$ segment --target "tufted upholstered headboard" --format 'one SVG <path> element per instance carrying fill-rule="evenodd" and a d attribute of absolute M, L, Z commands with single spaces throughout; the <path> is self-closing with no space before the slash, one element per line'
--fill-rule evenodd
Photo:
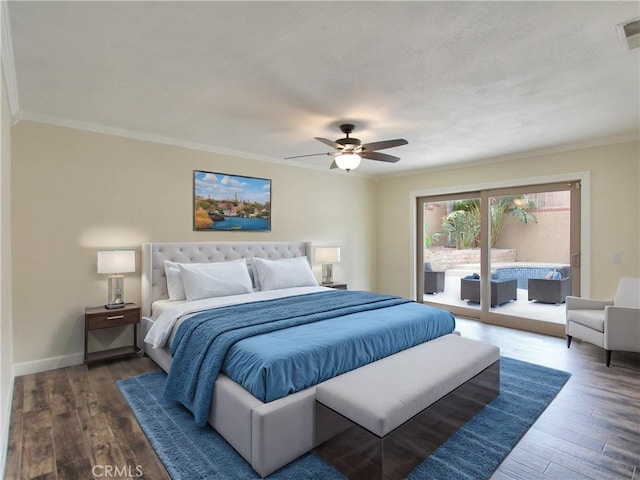
<path fill-rule="evenodd" d="M 254 257 L 273 259 L 279 259 L 306 256 L 311 263 L 311 242 L 181 242 L 179 243 L 142 243 L 142 272 L 141 283 L 142 316 L 148 316 L 151 311 L 151 306 L 154 301 L 168 298 L 164 261 L 167 260 L 182 263 L 206 263 L 228 261 L 243 258 L 250 259 Z"/>

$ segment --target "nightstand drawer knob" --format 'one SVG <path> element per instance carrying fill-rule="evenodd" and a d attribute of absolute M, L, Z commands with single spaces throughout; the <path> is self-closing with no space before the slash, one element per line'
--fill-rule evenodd
<path fill-rule="evenodd" d="M 115 316 L 109 316 L 108 315 L 107 320 L 111 320 L 122 319 L 124 318 L 124 315 L 119 315 Z"/>

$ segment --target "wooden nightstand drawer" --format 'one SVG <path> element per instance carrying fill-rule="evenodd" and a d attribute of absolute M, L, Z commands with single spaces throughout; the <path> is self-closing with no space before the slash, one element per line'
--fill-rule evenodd
<path fill-rule="evenodd" d="M 87 364 L 105 360 L 111 360 L 137 354 L 140 350 L 137 346 L 137 331 L 141 316 L 140 306 L 130 303 L 119 309 L 107 309 L 104 307 L 90 307 L 85 309 L 85 338 L 84 361 Z M 88 351 L 89 332 L 95 330 L 104 329 L 123 326 L 132 326 L 133 340 L 132 344 L 127 346 L 92 352 Z"/>
<path fill-rule="evenodd" d="M 128 325 L 138 323 L 140 320 L 140 308 L 130 309 L 125 308 L 120 310 L 111 310 L 107 313 L 102 312 L 93 314 L 87 314 L 88 329 L 93 330 Z"/>

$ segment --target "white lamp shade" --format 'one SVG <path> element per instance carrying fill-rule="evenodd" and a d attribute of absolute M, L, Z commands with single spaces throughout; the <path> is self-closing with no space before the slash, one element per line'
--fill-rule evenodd
<path fill-rule="evenodd" d="M 135 272 L 135 251 L 98 251 L 97 264 L 97 273 L 102 274 L 115 274 Z"/>
<path fill-rule="evenodd" d="M 348 171 L 354 169 L 358 167 L 361 161 L 361 157 L 356 154 L 342 154 L 335 157 L 335 161 L 338 167 L 344 170 Z"/>
<path fill-rule="evenodd" d="M 317 263 L 321 263 L 325 264 L 330 263 L 340 263 L 340 247 L 315 247 L 315 259 Z"/>

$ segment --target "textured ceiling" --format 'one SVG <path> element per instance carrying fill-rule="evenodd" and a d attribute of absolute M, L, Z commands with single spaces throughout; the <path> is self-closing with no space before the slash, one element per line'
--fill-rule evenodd
<path fill-rule="evenodd" d="M 357 124 L 355 136 L 367 142 L 404 137 L 410 145 L 383 151 L 403 158 L 395 165 L 365 161 L 358 170 L 364 174 L 381 175 L 544 149 L 552 149 L 637 136 L 639 129 L 639 50 L 623 51 L 615 26 L 639 16 L 640 2 L 100 2 L 19 2 L 8 2 L 19 107 L 17 117 L 174 140 L 177 144 L 196 145 L 215 151 L 236 152 L 246 157 L 277 161 L 289 156 L 325 152 L 329 149 L 312 137 L 340 138 L 337 126 L 347 120 Z M 331 158 L 323 156 L 288 161 L 298 165 L 329 166 Z"/>

